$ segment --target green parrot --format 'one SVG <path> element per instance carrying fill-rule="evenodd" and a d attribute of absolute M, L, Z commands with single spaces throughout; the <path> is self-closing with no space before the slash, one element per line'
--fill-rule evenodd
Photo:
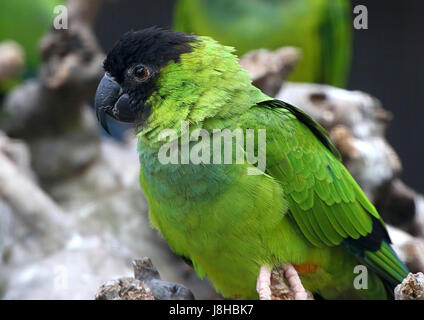
<path fill-rule="evenodd" d="M 157 228 L 175 252 L 189 260 L 200 277 L 208 276 L 217 291 L 226 297 L 270 299 L 270 271 L 280 265 L 297 298 L 305 298 L 305 288 L 326 299 L 383 299 L 392 297 L 394 286 L 403 280 L 408 271 L 392 249 L 384 223 L 374 207 L 345 168 L 325 129 L 298 108 L 268 96 L 252 85 L 247 72 L 240 67 L 231 47 L 223 46 L 209 37 L 168 31 L 156 28 L 126 33 L 109 52 L 104 62 L 105 74 L 96 91 L 95 108 L 99 122 L 107 130 L 107 117 L 135 124 L 140 164 L 140 183 L 149 204 L 149 216 L 153 227 Z M 225 138 L 224 132 L 246 132 L 246 144 L 236 135 Z M 355 282 L 358 276 L 365 276 L 365 289 Z M 261 168 L 259 159 L 266 159 L 266 165 Z"/>
<path fill-rule="evenodd" d="M 201 35 L 210 36 L 223 44 L 236 47 L 238 56 L 258 48 L 276 49 L 282 46 L 294 46 L 302 49 L 302 59 L 288 80 L 295 81 L 321 83 L 342 87 L 346 85 L 351 60 L 352 34 L 351 8 L 349 0 L 179 0 L 176 5 L 174 16 L 174 30 Z"/>

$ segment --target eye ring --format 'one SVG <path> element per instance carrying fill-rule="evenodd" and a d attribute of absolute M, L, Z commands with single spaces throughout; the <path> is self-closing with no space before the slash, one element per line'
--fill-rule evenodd
<path fill-rule="evenodd" d="M 143 80 L 147 79 L 150 75 L 148 68 L 142 65 L 138 65 L 133 69 L 133 73 L 135 77 L 139 80 Z"/>

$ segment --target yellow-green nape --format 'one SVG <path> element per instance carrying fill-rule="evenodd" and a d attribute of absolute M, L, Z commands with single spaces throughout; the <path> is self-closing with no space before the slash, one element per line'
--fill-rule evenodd
<path fill-rule="evenodd" d="M 199 36 L 196 41 L 190 43 L 192 50 L 181 55 L 178 61 L 172 61 L 160 70 L 156 83 L 156 89 L 147 102 L 152 106 L 152 113 L 148 121 L 148 126 L 138 133 L 145 136 L 148 132 L 150 137 L 157 137 L 157 133 L 164 128 L 179 130 L 181 121 L 189 121 L 193 128 L 207 126 L 206 120 L 217 117 L 223 121 L 238 116 L 259 102 L 270 98 L 252 85 L 249 75 L 238 63 L 238 58 L 234 53 L 234 48 L 222 45 L 208 36 Z"/>

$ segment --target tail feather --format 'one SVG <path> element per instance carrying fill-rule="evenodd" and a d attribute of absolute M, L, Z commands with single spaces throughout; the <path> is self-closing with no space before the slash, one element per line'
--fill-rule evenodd
<path fill-rule="evenodd" d="M 378 219 L 372 217 L 373 223 L 373 229 L 371 233 L 364 237 L 360 237 L 359 239 L 346 239 L 343 246 L 377 274 L 383 282 L 390 297 L 393 297 L 394 288 L 406 277 L 409 272 L 408 268 L 405 265 L 399 258 L 390 245 L 391 241 L 384 224 Z"/>
<path fill-rule="evenodd" d="M 400 259 L 391 247 L 386 241 L 383 241 L 380 249 L 374 252 L 365 250 L 363 257 L 363 261 L 368 265 L 376 272 L 390 285 L 391 290 L 406 277 L 408 273 L 408 269 Z"/>

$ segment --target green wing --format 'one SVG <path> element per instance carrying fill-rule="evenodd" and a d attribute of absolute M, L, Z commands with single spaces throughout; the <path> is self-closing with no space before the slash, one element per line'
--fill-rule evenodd
<path fill-rule="evenodd" d="M 407 275 L 407 269 L 398 258 L 389 245 L 390 241 L 383 222 L 375 208 L 369 201 L 361 189 L 340 161 L 338 152 L 331 142 L 326 130 L 298 108 L 277 100 L 271 100 L 260 103 L 259 107 L 269 109 L 265 112 L 267 121 L 267 172 L 281 183 L 286 195 L 291 215 L 308 241 L 318 247 L 341 245 L 367 264 L 392 284 L 402 280 Z"/>

